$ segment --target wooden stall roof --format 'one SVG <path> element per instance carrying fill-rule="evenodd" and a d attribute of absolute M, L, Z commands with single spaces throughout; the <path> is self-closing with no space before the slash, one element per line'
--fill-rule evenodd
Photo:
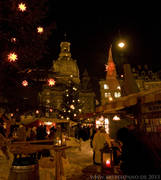
<path fill-rule="evenodd" d="M 100 113 L 101 112 L 106 113 L 110 113 L 114 112 L 118 110 L 124 109 L 124 108 L 132 106 L 137 104 L 138 100 L 139 99 L 140 99 L 142 104 L 158 101 L 161 101 L 161 88 L 157 88 L 149 90 L 148 90 L 132 94 L 117 99 L 108 104 L 101 106 L 97 107 L 96 109 L 96 113 Z"/>

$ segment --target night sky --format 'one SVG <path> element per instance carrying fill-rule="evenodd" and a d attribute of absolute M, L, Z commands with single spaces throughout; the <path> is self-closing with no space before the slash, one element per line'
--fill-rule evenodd
<path fill-rule="evenodd" d="M 51 45 L 51 49 L 53 52 L 53 60 L 58 57 L 59 50 L 59 45 L 62 40 L 64 40 L 64 33 L 67 32 L 67 40 L 71 42 L 71 51 L 73 59 L 76 59 L 81 73 L 82 73 L 86 67 L 91 77 L 103 78 L 105 74 L 105 64 L 107 63 L 108 49 L 112 42 L 113 48 L 113 53 L 114 61 L 118 64 L 121 51 L 115 47 L 117 40 L 122 39 L 127 42 L 127 46 L 123 53 L 127 60 L 132 66 L 148 64 L 150 69 L 156 71 L 161 69 L 160 58 L 161 60 L 161 16 L 156 4 L 147 4 L 141 5 L 140 2 L 135 1 L 135 3 L 130 1 L 129 3 L 115 1 L 113 3 L 109 1 L 104 2 L 98 1 L 90 1 L 90 3 L 85 1 L 58 1 L 51 4 L 51 11 L 50 18 L 56 20 L 56 30 L 54 31 L 50 41 Z"/>

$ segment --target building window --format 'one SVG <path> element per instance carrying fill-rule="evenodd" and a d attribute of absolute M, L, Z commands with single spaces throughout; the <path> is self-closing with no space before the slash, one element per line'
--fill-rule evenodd
<path fill-rule="evenodd" d="M 121 97 L 121 93 L 119 92 L 115 92 L 114 95 L 115 98 L 117 98 Z"/>
<path fill-rule="evenodd" d="M 105 98 L 112 96 L 111 95 L 111 93 L 110 92 L 106 93 L 108 92 L 105 93 Z"/>
<path fill-rule="evenodd" d="M 121 87 L 119 86 L 117 86 L 117 89 L 121 90 Z"/>
<path fill-rule="evenodd" d="M 104 84 L 104 89 L 109 89 L 109 86 L 106 84 Z"/>

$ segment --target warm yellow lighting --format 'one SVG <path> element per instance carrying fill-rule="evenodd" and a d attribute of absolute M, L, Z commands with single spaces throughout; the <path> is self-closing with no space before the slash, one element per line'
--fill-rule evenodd
<path fill-rule="evenodd" d="M 41 34 L 41 32 L 42 34 L 44 30 L 43 27 L 37 27 L 37 32 Z"/>
<path fill-rule="evenodd" d="M 120 116 L 119 118 L 116 114 L 113 118 L 113 120 L 117 120 L 115 121 L 120 120 Z"/>
<path fill-rule="evenodd" d="M 26 5 L 23 3 L 21 3 L 18 5 L 18 9 L 23 12 L 26 11 Z"/>
<path fill-rule="evenodd" d="M 74 118 L 75 117 L 78 115 L 74 114 Z"/>
<path fill-rule="evenodd" d="M 39 110 L 36 110 L 36 114 L 39 114 Z"/>
<path fill-rule="evenodd" d="M 83 110 L 79 109 L 79 113 L 80 112 Z"/>
<path fill-rule="evenodd" d="M 52 112 L 53 112 L 53 109 L 50 108 L 49 111 Z"/>
<path fill-rule="evenodd" d="M 23 82 L 22 80 L 22 84 L 24 87 L 28 86 L 28 81 L 24 80 Z"/>
<path fill-rule="evenodd" d="M 109 97 L 109 101 L 113 101 L 113 98 L 111 97 Z"/>
<path fill-rule="evenodd" d="M 50 125 L 48 126 L 52 125 L 52 122 L 48 121 L 49 122 L 44 122 L 45 125 Z"/>
<path fill-rule="evenodd" d="M 48 85 L 50 86 L 54 86 L 56 82 L 54 79 L 50 78 L 49 80 L 48 78 Z"/>
<path fill-rule="evenodd" d="M 73 90 L 77 91 L 76 90 L 78 89 L 74 87 L 73 86 Z"/>
<path fill-rule="evenodd" d="M 70 105 L 70 108 L 74 110 L 75 109 L 74 105 Z"/>
<path fill-rule="evenodd" d="M 125 76 L 122 74 L 121 77 L 122 78 Z"/>
<path fill-rule="evenodd" d="M 16 38 L 11 38 L 11 42 L 16 42 Z"/>
<path fill-rule="evenodd" d="M 15 115 L 12 113 L 9 115 L 12 117 Z"/>
<path fill-rule="evenodd" d="M 11 62 L 15 62 L 18 58 L 17 54 L 14 52 L 10 53 L 8 56 L 8 60 Z"/>
<path fill-rule="evenodd" d="M 117 45 L 121 48 L 123 48 L 125 45 L 125 43 L 121 42 Z"/>

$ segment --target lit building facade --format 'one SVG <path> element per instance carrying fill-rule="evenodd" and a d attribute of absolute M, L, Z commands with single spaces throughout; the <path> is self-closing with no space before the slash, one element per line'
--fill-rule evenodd
<path fill-rule="evenodd" d="M 49 77 L 47 78 L 54 79 L 56 83 L 52 86 L 47 85 L 49 84 L 44 85 L 43 89 L 39 95 L 40 102 L 42 106 L 47 108 L 46 109 L 45 116 L 48 117 L 56 117 L 57 112 L 60 110 L 62 102 L 63 102 L 63 95 L 65 90 L 68 83 L 72 81 L 79 89 L 79 94 L 80 100 L 83 106 L 81 110 L 81 113 L 90 113 L 95 111 L 95 103 L 94 105 L 95 99 L 95 95 L 91 88 L 88 88 L 88 84 L 91 82 L 87 73 L 83 75 L 82 79 L 80 81 L 79 72 L 79 68 L 78 68 L 76 60 L 72 59 L 70 49 L 70 43 L 68 42 L 61 42 L 60 47 L 60 51 L 58 59 L 53 61 L 53 65 L 51 73 L 47 76 Z"/>
<path fill-rule="evenodd" d="M 119 82 L 117 78 L 116 67 L 115 69 L 115 64 L 112 57 L 112 49 L 110 46 L 108 57 L 108 61 L 106 67 L 106 72 L 107 70 L 106 76 L 106 80 L 101 80 L 99 81 L 101 97 L 101 105 L 107 104 L 108 103 L 114 100 L 115 99 L 120 98 L 121 96 L 121 87 Z"/>

